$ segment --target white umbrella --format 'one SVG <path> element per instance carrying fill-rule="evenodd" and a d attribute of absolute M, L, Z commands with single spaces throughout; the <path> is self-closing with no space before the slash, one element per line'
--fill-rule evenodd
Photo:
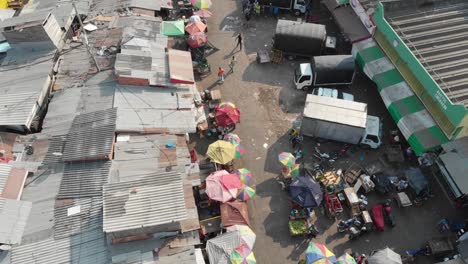
<path fill-rule="evenodd" d="M 249 247 L 251 249 L 253 249 L 254 243 L 255 245 L 256 235 L 255 234 L 248 226 L 244 225 L 234 225 L 226 228 L 228 232 L 239 231 L 240 233 L 242 243 Z"/>
<path fill-rule="evenodd" d="M 401 256 L 389 248 L 388 247 L 386 248 L 378 251 L 371 256 L 370 256 L 368 260 L 368 264 L 402 264 Z"/>

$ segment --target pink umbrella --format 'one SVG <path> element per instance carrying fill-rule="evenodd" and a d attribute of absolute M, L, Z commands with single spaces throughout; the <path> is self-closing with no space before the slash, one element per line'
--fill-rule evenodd
<path fill-rule="evenodd" d="M 196 33 L 192 35 L 190 35 L 187 41 L 188 45 L 193 48 L 195 48 L 199 47 L 204 44 L 208 41 L 208 38 L 206 34 L 202 32 L 198 33 Z"/>
<path fill-rule="evenodd" d="M 220 181 L 224 188 L 228 190 L 230 194 L 234 197 L 236 197 L 239 188 L 242 188 L 243 184 L 237 174 L 226 174 L 228 175 L 223 175 L 220 177 Z"/>
<path fill-rule="evenodd" d="M 213 16 L 212 12 L 211 12 L 207 10 L 203 9 L 201 10 L 196 11 L 195 10 L 194 15 L 197 15 L 201 17 L 208 18 Z"/>
<path fill-rule="evenodd" d="M 206 187 L 205 191 L 209 198 L 213 200 L 219 201 L 224 203 L 231 200 L 235 198 L 237 194 L 237 188 L 235 193 L 224 186 L 222 182 L 222 177 L 226 175 L 230 175 L 227 171 L 221 170 L 213 173 L 209 175 L 206 179 Z M 227 186 L 231 186 L 231 183 L 228 177 L 226 181 Z"/>
<path fill-rule="evenodd" d="M 204 23 L 199 21 L 194 21 L 196 22 L 190 23 L 184 29 L 191 35 L 202 32 L 204 32 L 207 27 Z"/>

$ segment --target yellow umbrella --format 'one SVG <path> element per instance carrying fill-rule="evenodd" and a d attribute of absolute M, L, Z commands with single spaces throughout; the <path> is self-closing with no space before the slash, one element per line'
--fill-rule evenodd
<path fill-rule="evenodd" d="M 231 143 L 223 140 L 219 140 L 209 145 L 208 149 L 207 154 L 211 159 L 214 162 L 220 164 L 225 164 L 231 161 L 235 158 L 236 152 L 236 146 Z"/>

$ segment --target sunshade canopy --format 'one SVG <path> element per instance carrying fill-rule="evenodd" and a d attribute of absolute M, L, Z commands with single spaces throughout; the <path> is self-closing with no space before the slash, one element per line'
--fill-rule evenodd
<path fill-rule="evenodd" d="M 207 10 L 202 9 L 202 10 L 195 11 L 194 14 L 195 15 L 197 15 L 201 17 L 208 18 L 213 16 L 213 13 Z"/>
<path fill-rule="evenodd" d="M 402 133 L 417 155 L 429 150 L 433 149 L 448 141 L 447 138 L 418 98 L 398 71 L 373 39 L 367 39 L 353 44 L 353 55 L 364 72 L 370 79 L 376 83 L 378 90 L 388 110 Z"/>
<path fill-rule="evenodd" d="M 180 21 L 163 21 L 162 24 L 162 34 L 166 36 L 181 36 L 185 34 L 184 23 L 181 19 Z"/>
<path fill-rule="evenodd" d="M 225 164 L 231 161 L 235 158 L 236 153 L 236 149 L 234 145 L 226 141 L 220 140 L 217 141 L 209 145 L 207 152 L 207 154 L 213 162 L 220 164 Z"/>
<path fill-rule="evenodd" d="M 239 224 L 242 225 L 250 225 L 249 215 L 248 213 L 247 204 L 243 202 L 237 201 L 233 201 L 235 202 L 229 202 L 225 203 L 220 206 L 221 210 L 221 214 L 222 222 L 225 227 Z"/>
<path fill-rule="evenodd" d="M 230 256 L 233 250 L 238 247 L 242 245 L 240 231 L 236 230 L 237 231 L 228 232 L 211 239 L 207 241 L 206 249 L 209 259 L 209 263 L 226 264 L 230 263 Z"/>
<path fill-rule="evenodd" d="M 234 225 L 226 228 L 228 232 L 239 231 L 241 236 L 241 242 L 246 245 L 251 249 L 253 249 L 255 243 L 256 237 L 255 233 L 246 225 Z"/>
<path fill-rule="evenodd" d="M 240 110 L 235 107 L 230 106 L 232 105 L 223 105 L 222 107 L 218 107 L 216 110 L 215 119 L 218 125 L 222 127 L 226 127 L 239 123 L 240 119 Z"/>
<path fill-rule="evenodd" d="M 357 263 L 353 257 L 347 253 L 343 254 L 345 255 L 340 256 L 337 260 L 336 264 L 357 264 Z"/>
<path fill-rule="evenodd" d="M 221 181 L 222 177 L 226 175 L 230 175 L 227 171 L 223 170 L 221 170 L 213 173 L 209 175 L 206 179 L 206 187 L 205 191 L 208 196 L 210 199 L 222 202 L 226 202 L 235 198 L 237 193 L 237 189 L 234 193 L 225 187 L 223 183 Z"/>
<path fill-rule="evenodd" d="M 313 208 L 317 207 L 322 203 L 323 195 L 319 184 L 312 179 L 311 177 L 307 176 L 298 176 L 293 182 L 290 186 L 290 195 L 294 202 L 305 208 Z"/>
<path fill-rule="evenodd" d="M 369 257 L 368 262 L 370 264 L 402 264 L 401 256 L 389 248 L 385 248 L 385 249 L 377 251 L 376 253 Z"/>
<path fill-rule="evenodd" d="M 331 264 L 335 262 L 336 258 L 334 254 L 324 245 L 319 243 L 314 242 L 310 242 L 305 254 L 306 258 L 306 263 L 309 264 L 326 264 L 330 263 Z"/>
<path fill-rule="evenodd" d="M 206 34 L 202 32 L 203 33 L 197 33 L 189 36 L 187 42 L 190 47 L 195 48 L 199 47 L 206 43 L 208 40 L 208 38 Z"/>
<path fill-rule="evenodd" d="M 199 33 L 203 33 L 206 29 L 207 27 L 203 22 L 199 21 L 195 21 L 195 22 L 190 23 L 185 27 L 185 31 L 186 31 L 191 35 Z"/>

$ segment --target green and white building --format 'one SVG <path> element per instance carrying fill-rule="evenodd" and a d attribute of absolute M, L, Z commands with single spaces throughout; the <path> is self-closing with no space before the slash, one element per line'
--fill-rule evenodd
<path fill-rule="evenodd" d="M 369 78 L 374 81 L 387 108 L 404 136 L 417 154 L 439 148 L 444 143 L 468 136 L 468 19 L 468 1 L 456 0 L 407 0 L 383 2 L 365 0 L 350 0 L 349 2 L 373 37 L 355 42 L 353 46 L 353 54 L 357 62 Z M 369 21 L 358 11 L 364 7 Z M 366 6 L 374 7 L 366 10 Z"/>

